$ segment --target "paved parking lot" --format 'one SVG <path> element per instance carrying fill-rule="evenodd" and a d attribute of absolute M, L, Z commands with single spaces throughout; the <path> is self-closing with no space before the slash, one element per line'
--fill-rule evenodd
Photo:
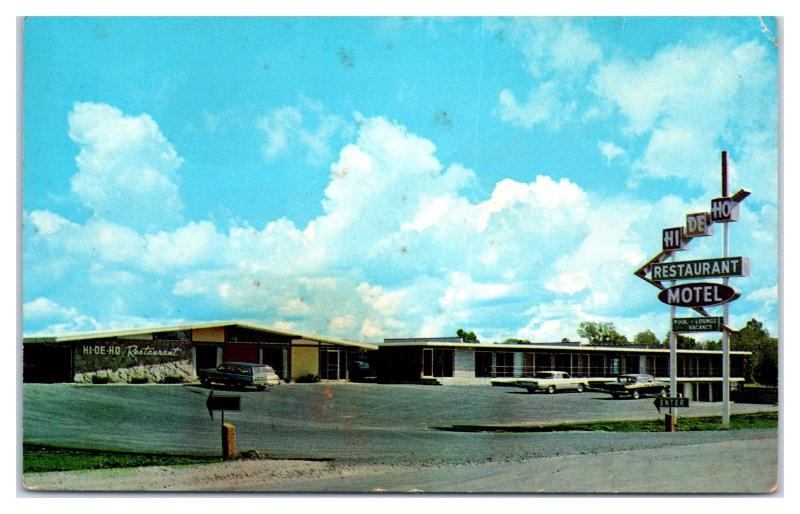
<path fill-rule="evenodd" d="M 358 384 L 283 384 L 266 392 L 239 392 L 242 411 L 228 413 L 225 418 L 236 426 L 238 449 L 259 449 L 280 460 L 236 461 L 207 465 L 25 474 L 26 487 L 43 490 L 310 491 L 543 492 L 768 492 L 777 484 L 778 441 L 777 429 L 665 433 L 615 433 L 593 432 L 527 433 L 447 432 L 429 428 L 459 424 L 526 423 L 618 418 L 656 418 L 652 399 L 614 401 L 599 393 L 530 394 L 510 388 Z M 90 386 L 27 384 L 23 386 L 25 441 L 73 447 L 193 454 L 220 454 L 220 419 L 211 420 L 204 405 L 209 391 L 196 386 Z M 719 414 L 719 404 L 691 404 L 693 414 Z M 734 405 L 734 412 L 761 409 L 765 406 Z"/>
<path fill-rule="evenodd" d="M 580 433 L 463 433 L 435 431 L 429 427 L 462 424 L 519 424 L 592 419 L 657 418 L 652 399 L 614 400 L 600 393 L 531 394 L 512 388 L 327 383 L 279 385 L 266 392 L 248 391 L 224 392 L 241 395 L 241 411 L 226 413 L 226 420 L 236 425 L 239 449 L 258 449 L 280 458 L 328 458 L 350 462 L 467 462 L 485 460 L 509 460 L 573 453 L 588 453 L 751 438 L 776 438 L 776 431 L 739 431 L 666 434 Z M 205 405 L 209 390 L 193 386 L 96 386 L 24 384 L 24 441 L 75 447 L 196 454 L 217 454 L 219 450 L 219 414 L 211 421 Z M 719 414 L 719 404 L 692 403 L 691 414 Z M 764 410 L 764 406 L 734 405 L 734 412 Z"/>

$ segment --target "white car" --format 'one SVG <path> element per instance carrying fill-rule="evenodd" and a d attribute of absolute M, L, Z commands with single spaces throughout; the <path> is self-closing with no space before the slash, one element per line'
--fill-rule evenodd
<path fill-rule="evenodd" d="M 576 391 L 580 393 L 584 392 L 589 386 L 587 379 L 570 377 L 569 373 L 561 371 L 540 371 L 535 373 L 533 377 L 529 379 L 523 379 L 517 380 L 516 386 L 526 388 L 528 392 L 545 391 L 550 394 L 560 391 Z"/>

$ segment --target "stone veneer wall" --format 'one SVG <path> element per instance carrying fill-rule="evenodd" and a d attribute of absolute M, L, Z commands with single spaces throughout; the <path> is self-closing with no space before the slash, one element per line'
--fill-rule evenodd
<path fill-rule="evenodd" d="M 108 383 L 135 383 L 146 378 L 148 383 L 183 382 L 192 382 L 193 369 L 191 360 L 184 360 L 158 364 L 145 365 L 116 369 L 105 369 L 75 374 L 74 383 L 92 383 L 95 376 L 102 379 L 108 378 Z"/>

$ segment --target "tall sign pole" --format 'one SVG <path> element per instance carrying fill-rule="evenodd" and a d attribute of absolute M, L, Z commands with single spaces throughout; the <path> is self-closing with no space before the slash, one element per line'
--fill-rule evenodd
<path fill-rule="evenodd" d="M 677 381 L 677 335 L 673 328 L 674 320 L 676 316 L 676 305 L 670 305 L 670 322 L 669 343 L 670 355 L 669 359 L 670 377 L 670 394 L 673 398 L 678 396 Z M 671 417 L 668 423 L 669 431 L 674 431 L 674 427 L 677 421 L 677 409 L 671 405 L 668 412 Z M 674 251 L 671 256 L 671 261 L 675 262 L 676 258 Z M 678 281 L 672 280 L 670 285 L 674 287 Z"/>
<path fill-rule="evenodd" d="M 721 197 L 711 199 L 710 212 L 697 212 L 686 214 L 686 227 L 671 227 L 662 230 L 662 250 L 633 273 L 659 289 L 658 299 L 670 306 L 669 358 L 670 366 L 670 388 L 672 396 L 678 394 L 677 376 L 678 372 L 677 340 L 679 332 L 707 332 L 722 331 L 722 424 L 728 427 L 730 420 L 730 334 L 733 330 L 729 327 L 729 303 L 739 298 L 742 293 L 729 285 L 729 277 L 744 277 L 749 275 L 749 258 L 739 256 L 729 257 L 729 223 L 739 221 L 739 204 L 751 194 L 743 188 L 729 197 L 728 184 L 728 152 L 723 150 L 721 162 Z M 693 238 L 712 236 L 714 223 L 723 223 L 722 258 L 676 261 L 676 252 L 685 250 Z M 662 405 L 670 408 L 667 426 L 670 431 L 674 431 L 675 408 L 687 406 L 677 395 Z M 676 318 L 676 307 L 689 308 L 700 314 L 700 318 Z M 723 317 L 712 317 L 704 308 L 723 305 Z M 677 281 L 694 280 L 704 278 L 722 278 L 723 282 L 694 282 L 677 285 Z M 663 281 L 669 281 L 670 287 L 663 286 Z"/>
<path fill-rule="evenodd" d="M 725 427 L 729 426 L 730 418 L 730 337 L 728 331 L 722 331 L 722 348 L 723 352 L 722 359 L 723 378 L 722 399 L 722 423 Z M 723 199 L 728 197 L 728 155 L 727 151 L 722 151 L 721 164 L 721 191 Z M 723 258 L 729 257 L 729 223 L 723 223 Z M 729 302 L 723 305 L 723 324 L 729 327 Z M 723 280 L 723 285 L 727 287 L 730 279 L 726 276 Z"/>

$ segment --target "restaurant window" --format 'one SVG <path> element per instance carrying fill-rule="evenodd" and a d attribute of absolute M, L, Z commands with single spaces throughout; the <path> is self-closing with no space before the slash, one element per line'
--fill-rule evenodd
<path fill-rule="evenodd" d="M 321 349 L 319 354 L 320 356 L 320 378 L 334 380 L 345 379 L 347 366 L 346 352 L 339 350 Z"/>

